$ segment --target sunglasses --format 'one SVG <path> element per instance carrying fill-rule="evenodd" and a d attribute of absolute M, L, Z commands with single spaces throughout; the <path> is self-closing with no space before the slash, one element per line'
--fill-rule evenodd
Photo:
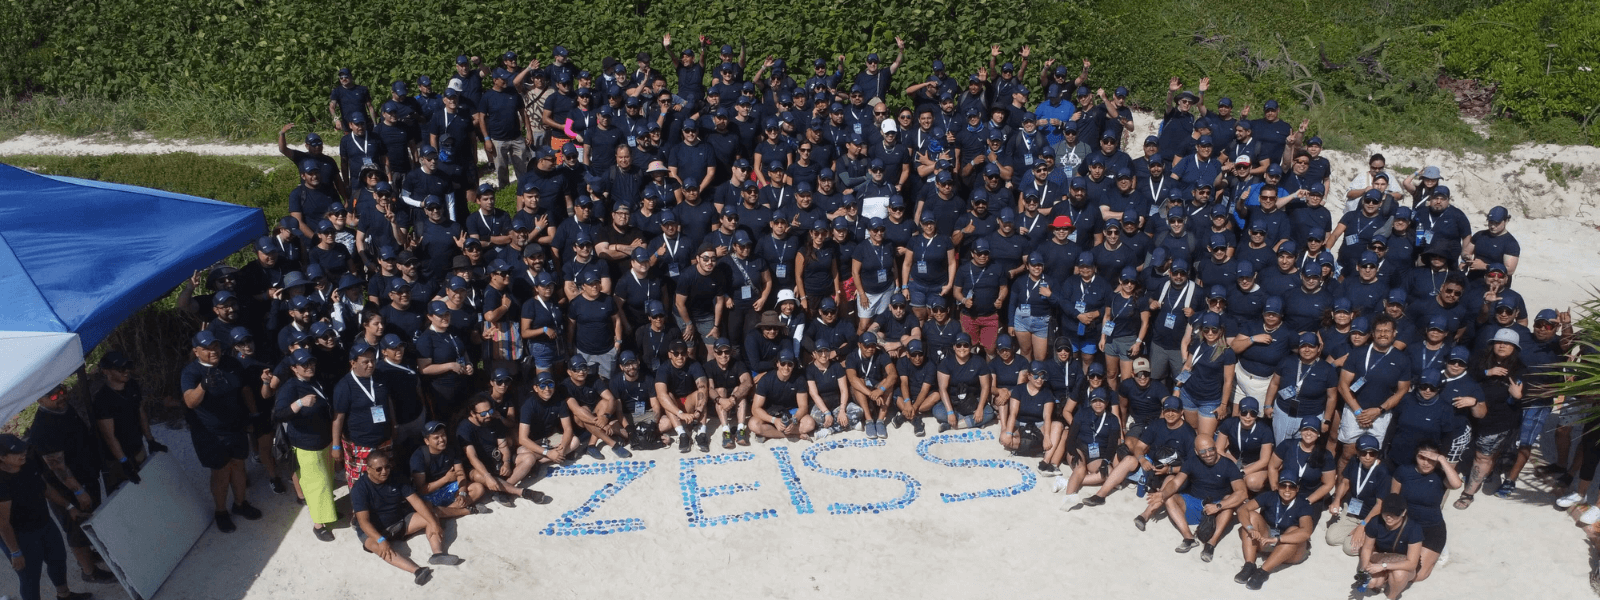
<path fill-rule="evenodd" d="M 1359 455 L 1364 456 L 1370 456 L 1375 457 L 1380 454 L 1378 450 L 1363 450 L 1358 452 Z"/>
<path fill-rule="evenodd" d="M 536 385 L 537 388 L 550 389 L 554 387 L 554 383 L 542 383 Z"/>
<path fill-rule="evenodd" d="M 1381 200 L 1367 199 L 1363 199 L 1361 204 L 1372 205 L 1376 205 L 1381 204 Z"/>
<path fill-rule="evenodd" d="M 972 344 L 966 343 L 957 343 L 952 346 L 955 348 L 970 348 Z"/>
<path fill-rule="evenodd" d="M 1463 292 L 1459 289 L 1441 289 L 1439 293 L 1442 295 L 1459 296 Z"/>
<path fill-rule="evenodd" d="M 488 417 L 494 414 L 494 410 L 488 410 L 482 411 L 477 413 L 478 416 L 483 417 Z"/>
<path fill-rule="evenodd" d="M 700 255 L 697 259 L 704 261 L 712 261 L 716 260 L 716 255 Z"/>
<path fill-rule="evenodd" d="M 367 470 L 375 472 L 386 473 L 391 471 L 391 467 L 386 465 L 387 466 L 378 466 L 368 465 Z"/>
<path fill-rule="evenodd" d="M 1196 453 L 1199 456 L 1208 456 L 1216 454 L 1216 449 L 1203 449 L 1201 450 L 1197 450 Z"/>

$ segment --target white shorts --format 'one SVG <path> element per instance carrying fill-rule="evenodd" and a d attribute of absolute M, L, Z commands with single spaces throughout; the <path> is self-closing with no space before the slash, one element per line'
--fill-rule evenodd
<path fill-rule="evenodd" d="M 1355 443 L 1360 436 L 1367 434 L 1373 435 L 1382 446 L 1392 417 L 1392 413 L 1386 412 L 1375 419 L 1371 427 L 1365 428 L 1359 426 L 1354 412 L 1347 406 L 1342 409 L 1338 435 L 1338 442 L 1348 444 Z"/>
<path fill-rule="evenodd" d="M 868 294 L 858 287 L 856 292 L 857 312 L 857 318 L 870 319 L 888 310 L 890 297 L 897 292 L 898 288 L 892 287 L 880 294 Z"/>
<path fill-rule="evenodd" d="M 1263 409 L 1270 404 L 1265 396 L 1272 376 L 1257 377 L 1248 373 L 1243 367 L 1234 369 L 1235 376 L 1234 380 L 1235 386 L 1233 398 L 1235 406 L 1246 397 L 1255 398 Z"/>

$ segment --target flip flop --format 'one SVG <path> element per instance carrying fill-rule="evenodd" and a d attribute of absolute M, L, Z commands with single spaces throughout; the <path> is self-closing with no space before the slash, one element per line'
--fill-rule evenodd
<path fill-rule="evenodd" d="M 1457 510 L 1464 510 L 1471 506 L 1475 498 L 1474 494 L 1469 494 L 1463 493 L 1453 505 Z"/>

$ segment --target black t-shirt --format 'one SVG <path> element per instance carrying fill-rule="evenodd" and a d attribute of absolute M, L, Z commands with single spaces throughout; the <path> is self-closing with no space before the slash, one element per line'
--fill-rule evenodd
<path fill-rule="evenodd" d="M 489 423 L 482 425 L 475 424 L 469 419 L 463 419 L 458 425 L 456 433 L 457 442 L 463 449 L 469 446 L 474 448 L 479 460 L 484 462 L 490 468 L 495 467 L 492 463 L 499 448 L 495 433 Z"/>
<path fill-rule="evenodd" d="M 327 448 L 332 443 L 332 426 L 333 414 L 332 403 L 326 391 L 315 381 L 303 381 L 296 378 L 287 381 L 280 387 L 276 396 L 273 413 L 275 418 L 288 424 L 287 433 L 290 444 L 296 448 L 311 451 Z M 291 408 L 294 403 L 307 395 L 315 395 L 318 399 L 312 407 L 303 407 L 297 412 Z"/>
<path fill-rule="evenodd" d="M 782 380 L 775 371 L 766 375 L 757 385 L 757 395 L 765 398 L 764 406 L 768 411 L 793 409 L 798 408 L 797 395 L 809 393 L 804 376 L 798 372 L 794 373 L 788 381 Z"/>
<path fill-rule="evenodd" d="M 140 404 L 143 396 L 137 381 L 129 381 L 121 391 L 115 390 L 108 385 L 101 388 L 93 397 L 93 413 L 97 420 L 112 420 L 114 435 L 125 456 L 132 456 L 143 449 L 143 433 L 140 415 Z M 113 458 L 108 449 L 106 458 Z"/>
<path fill-rule="evenodd" d="M 455 452 L 448 446 L 444 452 L 435 454 L 425 445 L 417 448 L 410 459 L 409 467 L 413 474 L 419 473 L 423 475 L 425 482 L 432 482 L 444 476 L 453 466 L 462 462 Z"/>
<path fill-rule="evenodd" d="M 1441 504 L 1447 491 L 1445 478 L 1438 468 L 1426 474 L 1419 473 L 1415 465 L 1405 465 L 1398 468 L 1392 478 L 1400 484 L 1400 495 L 1406 500 L 1408 517 L 1419 525 L 1426 527 L 1444 524 Z"/>
<path fill-rule="evenodd" d="M 352 486 L 350 495 L 353 512 L 368 512 L 373 525 L 381 531 L 408 515 L 413 510 L 407 498 L 416 493 L 415 489 L 408 483 L 402 481 L 391 472 L 391 476 L 383 483 L 374 483 L 368 475 L 364 475 Z"/>
<path fill-rule="evenodd" d="M 45 481 L 42 475 L 41 459 L 35 453 L 30 453 L 22 468 L 16 473 L 0 472 L 0 502 L 10 502 L 10 524 L 14 531 L 32 531 L 52 523 L 45 496 Z"/>
<path fill-rule="evenodd" d="M 190 361 L 183 369 L 180 376 L 180 392 L 189 391 L 204 383 L 205 395 L 199 406 L 186 410 L 186 419 L 191 429 L 224 433 L 244 432 L 248 413 L 242 394 L 243 384 L 240 365 L 235 358 L 224 356 L 217 365 L 207 366 L 197 361 Z"/>
<path fill-rule="evenodd" d="M 575 380 L 570 378 L 556 384 L 556 397 L 562 399 L 563 403 L 569 400 L 576 400 L 579 405 L 591 410 L 595 408 L 602 399 L 601 393 L 602 389 L 598 381 L 591 380 L 581 384 Z"/>
<path fill-rule="evenodd" d="M 1381 518 L 1369 520 L 1365 526 L 1365 534 L 1374 541 L 1374 551 L 1405 555 L 1409 552 L 1410 544 L 1422 543 L 1423 539 L 1422 525 L 1411 519 L 1405 519 L 1399 529 L 1390 529 Z"/>
<path fill-rule="evenodd" d="M 537 394 L 532 394 L 524 399 L 519 415 L 521 423 L 529 425 L 529 438 L 537 440 L 563 431 L 561 419 L 571 418 L 570 411 L 564 402 L 557 401 L 553 398 L 550 402 L 543 401 Z"/>
<path fill-rule="evenodd" d="M 676 282 L 676 294 L 686 297 L 686 306 L 691 318 L 709 317 L 714 315 L 715 304 L 721 297 L 726 295 L 726 284 L 713 275 L 703 275 L 696 269 L 691 268 L 681 273 Z"/>
<path fill-rule="evenodd" d="M 1239 466 L 1232 461 L 1220 458 L 1214 465 L 1206 465 L 1198 455 L 1190 454 L 1183 462 L 1182 471 L 1187 474 L 1188 487 L 1187 493 L 1209 503 L 1219 502 L 1226 496 L 1232 493 L 1232 482 L 1239 480 L 1242 476 Z"/>
<path fill-rule="evenodd" d="M 40 456 L 63 452 L 66 465 L 76 480 L 86 485 L 100 474 L 102 463 L 99 440 L 91 431 L 88 424 L 70 407 L 58 413 L 47 409 L 41 405 L 36 413 L 33 423 L 29 431 L 29 442 Z M 49 478 L 53 481 L 55 476 L 49 473 Z"/>
<path fill-rule="evenodd" d="M 393 406 L 389 400 L 387 386 L 374 378 L 364 378 L 360 381 L 352 374 L 338 380 L 332 395 L 334 414 L 346 414 L 345 426 L 349 440 L 360 446 L 377 447 L 390 439 L 393 428 L 396 424 Z"/>
<path fill-rule="evenodd" d="M 814 362 L 806 365 L 806 376 L 809 381 L 815 384 L 822 401 L 828 408 L 837 409 L 840 405 L 841 396 L 839 382 L 846 377 L 845 369 L 836 362 L 830 362 L 826 369 L 818 368 Z M 887 360 L 885 357 L 879 360 Z"/>
<path fill-rule="evenodd" d="M 738 386 L 743 375 L 749 373 L 749 369 L 742 360 L 735 358 L 730 360 L 726 368 L 721 367 L 715 360 L 706 361 L 702 366 L 712 388 L 719 389 L 732 390 Z"/>
<path fill-rule="evenodd" d="M 667 361 L 662 364 L 657 377 L 657 381 L 665 386 L 669 395 L 675 398 L 682 398 L 694 394 L 698 389 L 698 382 L 706 379 L 706 374 L 698 363 L 690 361 L 686 362 L 684 368 L 678 368 Z"/>

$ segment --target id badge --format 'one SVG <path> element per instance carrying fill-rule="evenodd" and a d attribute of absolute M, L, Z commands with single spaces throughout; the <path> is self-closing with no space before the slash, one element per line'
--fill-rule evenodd
<path fill-rule="evenodd" d="M 883 284 L 888 282 L 888 271 L 885 269 L 879 269 L 877 272 L 877 283 Z"/>
<path fill-rule="evenodd" d="M 1269 528 L 1270 537 L 1276 538 L 1281 537 L 1282 529 L 1278 528 Z"/>
<path fill-rule="evenodd" d="M 1149 216 L 1154 216 L 1158 215 L 1160 211 L 1160 207 L 1156 205 L 1151 205 L 1149 212 Z"/>
<path fill-rule="evenodd" d="M 779 264 L 775 266 L 775 274 L 777 278 L 782 279 L 786 278 L 788 273 L 787 265 L 783 264 Z"/>
<path fill-rule="evenodd" d="M 1033 155 L 1029 154 L 1024 154 L 1024 164 L 1031 167 L 1034 163 L 1034 159 Z"/>
<path fill-rule="evenodd" d="M 1346 514 L 1353 518 L 1361 513 L 1364 507 L 1364 503 L 1362 499 L 1357 498 L 1349 501 L 1346 510 Z"/>
<path fill-rule="evenodd" d="M 1296 386 L 1290 386 L 1280 389 L 1278 394 L 1279 398 L 1286 400 L 1291 400 L 1295 398 L 1297 391 Z"/>
<path fill-rule="evenodd" d="M 1108 337 L 1112 336 L 1115 326 L 1113 322 L 1108 321 L 1103 324 L 1101 331 L 1103 335 Z"/>
<path fill-rule="evenodd" d="M 1031 304 L 1027 303 L 1018 304 L 1015 315 L 1022 318 L 1031 318 Z"/>
<path fill-rule="evenodd" d="M 920 260 L 916 262 L 916 269 L 918 274 L 922 274 L 924 275 L 928 274 L 928 263 L 924 260 Z"/>
<path fill-rule="evenodd" d="M 1175 381 L 1179 384 L 1183 384 L 1189 379 L 1191 374 L 1190 370 L 1186 369 L 1178 374 L 1175 378 Z"/>
<path fill-rule="evenodd" d="M 1422 235 L 1424 243 L 1431 243 L 1434 238 L 1434 233 L 1430 230 L 1422 232 Z"/>
<path fill-rule="evenodd" d="M 375 424 L 385 423 L 387 421 L 385 409 L 382 405 L 374 405 L 370 407 L 371 413 L 371 422 Z"/>
<path fill-rule="evenodd" d="M 1097 443 L 1089 443 L 1086 447 L 1088 460 L 1094 460 L 1099 459 L 1101 455 L 1100 450 L 1100 445 Z"/>
<path fill-rule="evenodd" d="M 1347 234 L 1344 239 L 1344 245 L 1348 247 L 1356 247 L 1359 243 L 1359 234 Z"/>
<path fill-rule="evenodd" d="M 1075 229 L 1074 231 L 1070 232 L 1067 239 L 1072 242 L 1078 242 L 1078 233 Z"/>
<path fill-rule="evenodd" d="M 1169 329 L 1175 328 L 1176 320 L 1176 314 L 1170 312 L 1166 314 L 1164 321 L 1164 326 Z"/>
<path fill-rule="evenodd" d="M 674 263 L 669 263 L 668 268 L 668 272 L 669 276 L 675 278 L 680 275 L 680 269 L 678 264 Z"/>
<path fill-rule="evenodd" d="M 750 300 L 753 295 L 753 287 L 749 285 L 745 285 L 740 287 L 741 299 L 744 300 Z"/>
<path fill-rule="evenodd" d="M 637 147 L 637 138 L 634 136 L 628 136 L 627 141 L 627 145 L 630 147 Z"/>
<path fill-rule="evenodd" d="M 1362 376 L 1350 384 L 1350 390 L 1353 392 L 1357 392 L 1364 386 L 1366 377 Z"/>
<path fill-rule="evenodd" d="M 862 134 L 862 127 L 860 123 L 854 123 L 853 126 L 853 130 L 855 134 L 860 135 Z"/>
<path fill-rule="evenodd" d="M 1081 313 L 1087 312 L 1087 307 L 1084 301 L 1080 300 L 1075 303 L 1075 308 L 1076 312 Z"/>

